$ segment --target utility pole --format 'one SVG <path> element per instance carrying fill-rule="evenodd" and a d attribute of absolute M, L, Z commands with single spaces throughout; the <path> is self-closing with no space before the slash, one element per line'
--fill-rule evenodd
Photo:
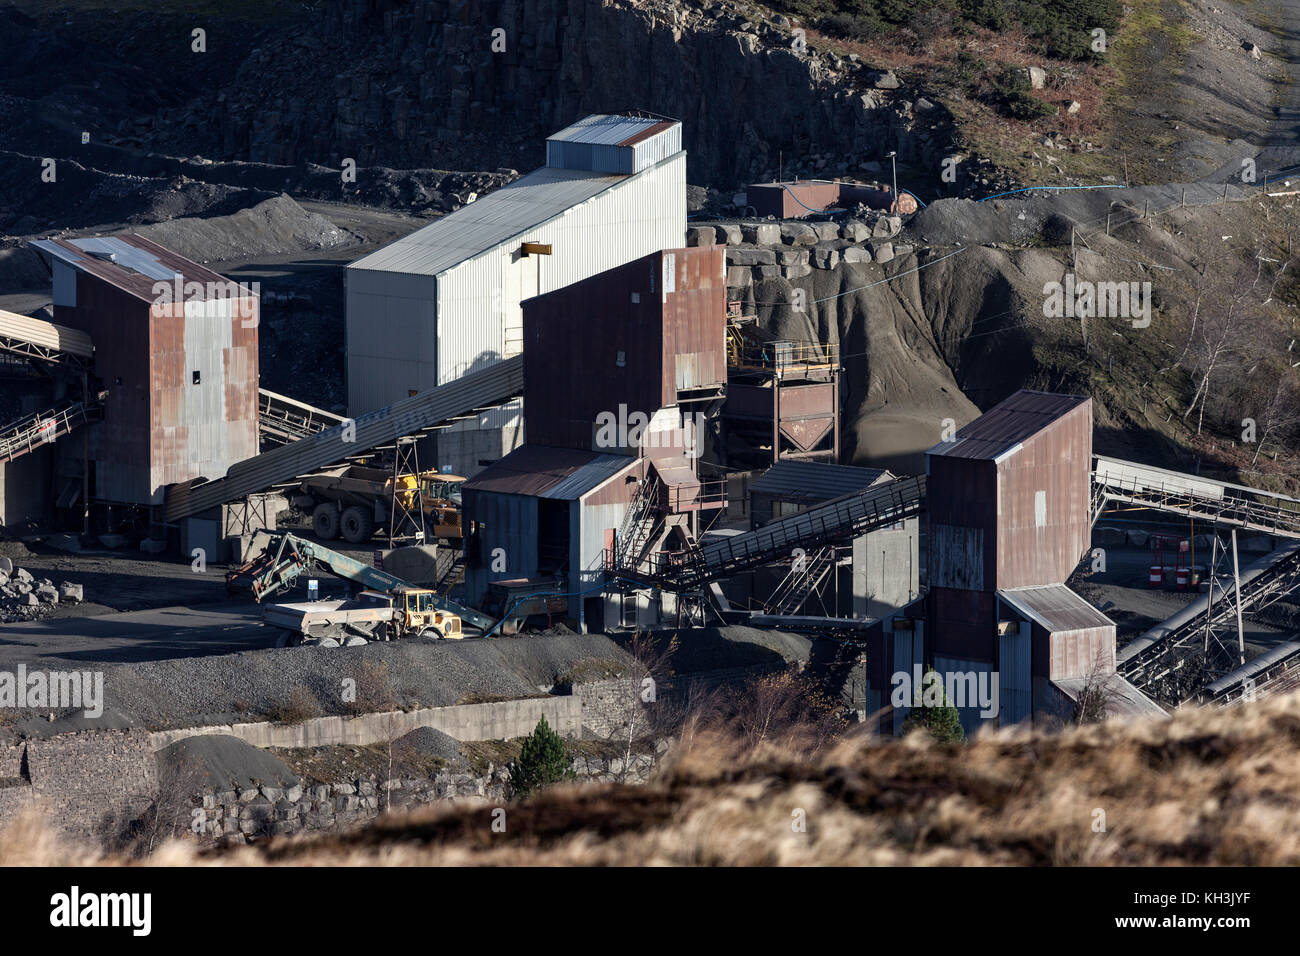
<path fill-rule="evenodd" d="M 897 182 L 896 161 L 896 151 L 892 151 L 887 154 L 891 161 L 893 187 L 892 188 L 892 197 L 893 207 L 890 212 L 898 213 L 898 206 L 899 198 Z"/>
<path fill-rule="evenodd" d="M 1212 552 L 1209 570 L 1209 589 L 1207 593 L 1206 624 L 1205 628 L 1203 652 L 1208 658 L 1209 638 L 1216 580 L 1217 526 L 1212 535 Z"/>
<path fill-rule="evenodd" d="M 1243 666 L 1245 662 L 1244 653 L 1244 639 L 1242 619 L 1242 606 L 1241 601 L 1236 528 L 1232 532 L 1233 568 L 1236 599 L 1236 616 L 1239 653 L 1239 664 Z"/>

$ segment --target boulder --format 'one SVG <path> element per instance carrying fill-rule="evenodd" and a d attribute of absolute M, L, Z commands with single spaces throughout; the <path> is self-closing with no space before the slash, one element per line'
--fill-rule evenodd
<path fill-rule="evenodd" d="M 775 245 L 780 244 L 782 239 L 780 227 L 775 223 L 761 223 L 759 224 L 746 224 L 741 227 L 744 241 L 750 243 L 760 245 Z"/>
<path fill-rule="evenodd" d="M 728 266 L 756 266 L 776 263 L 776 253 L 773 249 L 735 248 L 728 247 L 726 254 Z"/>
<path fill-rule="evenodd" d="M 693 226 L 687 228 L 686 243 L 687 247 L 708 246 L 716 244 L 717 234 L 713 226 Z"/>
<path fill-rule="evenodd" d="M 1046 80 L 1046 73 L 1042 68 L 1031 66 L 1026 68 L 1027 77 L 1029 81 L 1031 88 L 1036 90 L 1044 88 Z"/>
<path fill-rule="evenodd" d="M 838 223 L 829 221 L 823 221 L 809 224 L 816 234 L 819 241 L 828 241 L 838 239 L 840 231 Z"/>
<path fill-rule="evenodd" d="M 894 90 L 900 88 L 900 82 L 893 71 L 888 70 L 876 74 L 872 77 L 871 82 L 876 89 Z"/>
<path fill-rule="evenodd" d="M 873 242 L 871 245 L 871 253 L 874 259 L 878 263 L 885 263 L 894 259 L 895 255 L 893 244 L 887 241 Z"/>
<path fill-rule="evenodd" d="M 813 249 L 811 260 L 814 267 L 821 269 L 833 269 L 839 262 L 840 256 L 839 251 L 827 244 L 820 244 Z"/>
<path fill-rule="evenodd" d="M 816 244 L 818 240 L 817 234 L 809 224 L 800 222 L 783 222 L 779 229 L 781 240 L 785 243 L 791 245 L 798 245 L 811 246 Z"/>
<path fill-rule="evenodd" d="M 69 582 L 64 582 L 60 584 L 58 589 L 59 599 L 66 602 L 79 603 L 84 600 L 84 590 L 83 585 Z"/>
<path fill-rule="evenodd" d="M 730 223 L 716 224 L 715 228 L 718 237 L 718 241 L 723 242 L 727 245 L 732 246 L 739 245 L 744 241 L 743 232 L 741 228 L 738 224 Z"/>
<path fill-rule="evenodd" d="M 40 603 L 49 604 L 57 604 L 59 600 L 59 591 L 51 585 L 42 584 L 31 593 L 30 597 L 34 595 Z"/>
<path fill-rule="evenodd" d="M 846 263 L 870 263 L 872 259 L 871 253 L 867 248 L 859 246 L 851 246 L 844 249 L 841 254 L 842 261 Z"/>
<path fill-rule="evenodd" d="M 870 238 L 871 234 L 871 229 L 864 223 L 858 220 L 848 220 L 840 225 L 839 231 L 840 237 L 851 242 L 858 243 Z"/>
<path fill-rule="evenodd" d="M 807 264 L 809 260 L 809 252 L 805 249 L 785 248 L 776 251 L 776 260 L 781 266 L 800 265 Z"/>
<path fill-rule="evenodd" d="M 796 279 L 804 277 L 811 274 L 811 266 L 806 263 L 794 263 L 789 265 L 782 267 L 782 275 L 788 279 Z"/>
<path fill-rule="evenodd" d="M 7 577 L 12 575 L 14 572 L 14 565 L 12 559 L 0 555 L 0 573 Z"/>
<path fill-rule="evenodd" d="M 726 284 L 729 289 L 743 289 L 749 287 L 752 281 L 752 274 L 750 268 L 741 266 L 731 266 L 727 268 L 726 279 Z"/>

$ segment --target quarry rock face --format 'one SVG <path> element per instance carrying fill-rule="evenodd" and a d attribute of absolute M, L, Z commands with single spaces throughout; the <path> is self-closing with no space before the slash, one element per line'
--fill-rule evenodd
<path fill-rule="evenodd" d="M 933 162 L 952 141 L 952 121 L 941 106 L 926 110 L 923 124 L 915 122 L 903 81 L 894 72 L 874 70 L 858 56 L 842 57 L 810 45 L 796 51 L 788 21 L 758 19 L 752 11 L 724 1 L 701 10 L 668 2 L 550 0 L 461 9 L 445 0 L 344 0 L 322 6 L 312 30 L 265 32 L 222 89 L 181 106 L 159 108 L 144 131 L 130 131 L 148 148 L 175 153 L 178 130 L 188 138 L 187 151 L 282 165 L 317 163 L 335 166 L 346 156 L 362 167 L 379 163 L 403 168 L 486 169 L 499 166 L 503 153 L 515 153 L 511 165 L 527 170 L 543 162 L 542 140 L 580 116 L 626 103 L 682 119 L 693 183 L 742 185 L 783 166 L 785 174 L 845 173 L 896 149 L 901 162 Z M 332 143 L 334 156 L 321 156 L 321 143 Z M 762 90 L 762 106 L 755 109 L 755 91 Z"/>

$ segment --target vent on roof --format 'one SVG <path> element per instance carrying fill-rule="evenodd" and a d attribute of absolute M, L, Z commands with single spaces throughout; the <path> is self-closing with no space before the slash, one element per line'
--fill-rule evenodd
<path fill-rule="evenodd" d="M 114 253 L 103 250 L 86 250 L 91 257 L 101 260 L 116 263 L 117 259 Z"/>

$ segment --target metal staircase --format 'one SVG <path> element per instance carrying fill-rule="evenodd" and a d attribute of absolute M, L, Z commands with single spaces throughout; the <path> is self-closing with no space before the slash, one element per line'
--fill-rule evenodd
<path fill-rule="evenodd" d="M 647 546 L 655 536 L 655 531 L 661 523 L 660 504 L 662 485 L 657 473 L 650 469 L 640 483 L 637 491 L 625 514 L 623 523 L 617 534 L 612 564 L 613 569 L 628 572 L 638 571 L 646 554 Z"/>
<path fill-rule="evenodd" d="M 790 559 L 798 547 L 806 551 L 853 538 L 919 514 L 924 509 L 925 477 L 907 477 L 874 486 L 864 491 L 845 496 L 773 522 L 748 533 L 725 538 L 680 552 L 651 553 L 642 565 L 640 576 L 674 592 L 692 590 L 710 582 L 754 568 Z"/>
<path fill-rule="evenodd" d="M 810 554 L 805 553 L 796 557 L 791 566 L 791 570 L 781 582 L 765 604 L 766 613 L 776 615 L 794 615 L 800 610 L 813 592 L 820 588 L 835 566 L 836 551 L 832 545 L 818 549 Z"/>
<path fill-rule="evenodd" d="M 58 407 L 20 418 L 0 427 L 0 463 L 9 462 L 42 446 L 53 442 L 81 426 L 100 419 L 103 407 L 97 402 L 73 401 Z"/>

